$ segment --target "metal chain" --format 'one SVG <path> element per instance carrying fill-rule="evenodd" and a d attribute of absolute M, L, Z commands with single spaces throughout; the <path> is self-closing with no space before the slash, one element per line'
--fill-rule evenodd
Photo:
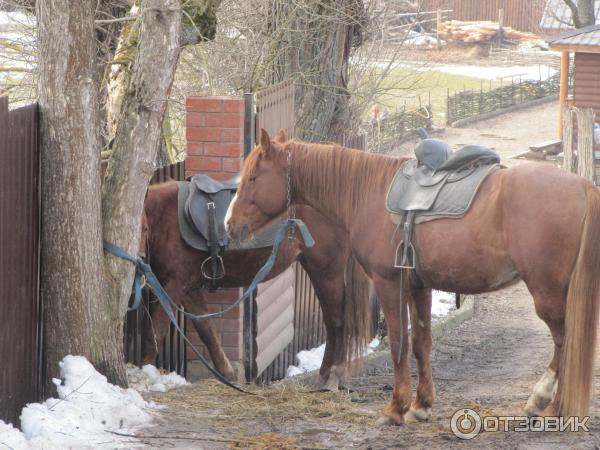
<path fill-rule="evenodd" d="M 295 219 L 295 207 L 292 203 L 292 194 L 291 179 L 292 159 L 292 155 L 291 148 L 288 148 L 287 155 L 287 204 L 288 220 Z M 295 237 L 295 227 L 290 227 L 288 234 L 288 239 L 292 241 Z"/>

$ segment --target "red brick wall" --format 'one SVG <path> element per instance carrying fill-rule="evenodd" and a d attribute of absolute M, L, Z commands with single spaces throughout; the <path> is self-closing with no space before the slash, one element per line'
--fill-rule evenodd
<path fill-rule="evenodd" d="M 241 169 L 243 150 L 243 119 L 244 103 L 243 99 L 216 97 L 188 97 L 186 103 L 186 125 L 187 155 L 185 163 L 186 177 L 199 173 L 204 173 L 216 179 L 223 180 L 233 177 Z M 224 351 L 243 378 L 242 350 L 243 346 L 243 315 L 241 306 L 228 312 L 222 317 L 213 320 Z M 205 293 L 209 312 L 219 312 L 236 300 L 242 295 L 242 289 L 224 289 L 214 293 Z M 188 378 L 206 377 L 208 373 L 200 364 L 193 353 L 188 351 Z M 208 353 L 202 344 L 192 324 L 188 322 L 189 338 L 208 358 Z"/>
<path fill-rule="evenodd" d="M 186 176 L 201 172 L 220 180 L 230 178 L 240 171 L 243 152 L 243 121 L 244 103 L 243 99 L 215 97 L 188 97 L 186 103 L 186 135 L 187 143 Z"/>

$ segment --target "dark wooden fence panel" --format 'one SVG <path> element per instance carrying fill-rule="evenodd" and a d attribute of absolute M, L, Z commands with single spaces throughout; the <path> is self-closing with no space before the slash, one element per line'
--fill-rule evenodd
<path fill-rule="evenodd" d="M 0 419 L 17 424 L 21 409 L 26 403 L 38 401 L 41 395 L 40 371 L 41 365 L 41 326 L 39 321 L 41 310 L 39 291 L 39 169 L 38 118 L 37 105 L 30 105 L 8 112 L 8 98 L 0 98 L 0 394 Z"/>

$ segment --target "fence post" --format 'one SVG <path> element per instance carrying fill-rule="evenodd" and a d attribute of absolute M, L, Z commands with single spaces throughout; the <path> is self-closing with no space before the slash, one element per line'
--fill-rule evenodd
<path fill-rule="evenodd" d="M 565 106 L 562 111 L 563 121 L 562 125 L 563 147 L 563 169 L 573 173 L 577 173 L 576 161 L 573 152 L 573 111 L 569 108 Z"/>
<path fill-rule="evenodd" d="M 451 89 L 447 88 L 447 94 L 446 121 L 448 125 L 451 124 L 451 113 L 450 90 Z"/>
<path fill-rule="evenodd" d="M 578 153 L 578 174 L 595 182 L 594 140 L 593 135 L 593 127 L 595 118 L 593 109 L 589 108 L 574 108 L 577 119 L 577 123 L 578 139 L 577 143 Z"/>
<path fill-rule="evenodd" d="M 503 31 L 504 10 L 504 9 L 499 9 L 498 14 L 498 47 L 502 47 Z"/>

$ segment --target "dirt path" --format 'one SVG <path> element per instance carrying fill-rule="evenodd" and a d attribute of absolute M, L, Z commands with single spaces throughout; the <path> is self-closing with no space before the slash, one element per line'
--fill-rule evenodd
<path fill-rule="evenodd" d="M 147 433 L 161 436 L 165 439 L 142 439 L 150 446 L 156 448 L 243 448 L 244 444 L 256 449 L 303 448 L 349 448 L 372 449 L 401 448 L 431 449 L 446 448 L 544 449 L 559 448 L 591 449 L 600 447 L 600 426 L 592 423 L 589 433 L 557 433 L 511 432 L 483 433 L 471 441 L 460 441 L 450 431 L 450 417 L 460 408 L 470 408 L 484 415 L 522 415 L 522 409 L 534 385 L 550 360 L 552 345 L 547 328 L 535 315 L 532 301 L 524 285 L 520 284 L 503 291 L 477 296 L 475 300 L 475 317 L 435 342 L 432 357 L 437 397 L 430 422 L 396 427 L 379 427 L 374 424 L 384 404 L 391 396 L 391 371 L 387 357 L 379 358 L 379 362 L 364 369 L 367 373 L 351 379 L 350 393 L 311 393 L 309 387 L 279 383 L 269 388 L 256 391 L 266 398 L 247 397 L 227 390 L 210 381 L 177 391 L 153 396 L 156 401 L 168 406 L 157 427 Z M 596 394 L 592 408 L 598 416 L 600 411 L 600 400 Z M 600 375 L 596 375 L 596 388 L 600 390 Z"/>
<path fill-rule="evenodd" d="M 545 104 L 496 117 L 485 121 L 477 122 L 463 128 L 446 128 L 442 133 L 436 133 L 434 137 L 447 141 L 455 148 L 468 144 L 479 144 L 494 148 L 500 155 L 506 165 L 514 165 L 523 161 L 509 158 L 513 155 L 527 151 L 530 145 L 552 140 L 557 138 L 558 108 L 557 102 L 551 102 Z M 398 153 L 405 157 L 411 155 L 416 141 L 405 142 L 399 149 Z"/>

